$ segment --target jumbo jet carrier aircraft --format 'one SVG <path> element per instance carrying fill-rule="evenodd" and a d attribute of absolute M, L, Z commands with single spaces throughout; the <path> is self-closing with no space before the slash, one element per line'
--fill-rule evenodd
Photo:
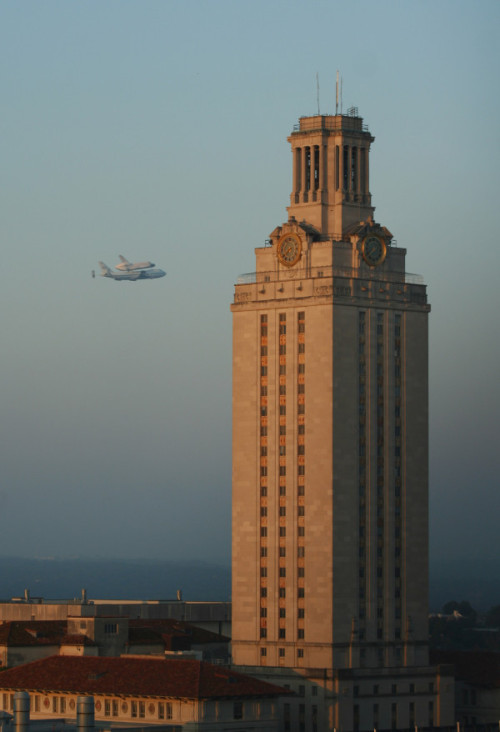
<path fill-rule="evenodd" d="M 135 281 L 139 280 L 160 278 L 165 276 L 166 272 L 160 268 L 134 269 L 132 271 L 118 272 L 114 271 L 103 262 L 99 260 L 99 264 L 101 269 L 101 275 L 104 277 L 111 278 L 117 281 Z M 150 268 L 153 263 L 149 263 Z"/>

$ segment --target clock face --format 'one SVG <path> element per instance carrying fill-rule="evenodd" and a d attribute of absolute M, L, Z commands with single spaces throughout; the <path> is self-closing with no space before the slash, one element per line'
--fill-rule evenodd
<path fill-rule="evenodd" d="M 296 264 L 300 258 L 301 254 L 301 243 L 299 237 L 293 234 L 285 234 L 279 241 L 277 247 L 277 254 L 280 261 L 283 265 L 290 267 Z"/>
<path fill-rule="evenodd" d="M 387 250 L 385 242 L 381 239 L 375 236 L 369 236 L 363 241 L 362 248 L 362 255 L 366 263 L 370 266 L 375 267 L 382 263 L 385 259 Z"/>

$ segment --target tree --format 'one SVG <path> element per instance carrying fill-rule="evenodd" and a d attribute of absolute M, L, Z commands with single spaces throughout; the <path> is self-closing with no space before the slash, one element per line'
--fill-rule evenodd
<path fill-rule="evenodd" d="M 500 627 L 500 605 L 497 605 L 490 608 L 486 614 L 485 619 L 485 625 L 488 627 Z"/>
<path fill-rule="evenodd" d="M 450 601 L 445 604 L 442 609 L 443 614 L 452 615 L 455 611 L 459 613 L 470 623 L 474 624 L 477 618 L 477 614 L 468 601 L 463 601 L 459 602 L 455 601 Z"/>

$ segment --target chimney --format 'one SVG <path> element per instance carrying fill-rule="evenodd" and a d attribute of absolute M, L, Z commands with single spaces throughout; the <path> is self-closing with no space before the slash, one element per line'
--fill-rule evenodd
<path fill-rule="evenodd" d="M 77 696 L 77 728 L 78 732 L 93 732 L 94 728 L 94 696 Z"/>
<path fill-rule="evenodd" d="M 14 692 L 14 724 L 15 732 L 28 732 L 30 721 L 30 702 L 29 693 L 22 691 Z"/>

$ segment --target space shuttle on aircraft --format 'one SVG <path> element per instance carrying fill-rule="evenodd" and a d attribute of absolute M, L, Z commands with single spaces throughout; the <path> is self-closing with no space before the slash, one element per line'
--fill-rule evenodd
<path fill-rule="evenodd" d="M 115 266 L 115 269 L 122 271 L 127 271 L 142 270 L 151 268 L 155 267 L 155 264 L 149 261 L 143 262 L 132 263 L 127 260 L 123 255 L 119 255 L 120 263 Z"/>

